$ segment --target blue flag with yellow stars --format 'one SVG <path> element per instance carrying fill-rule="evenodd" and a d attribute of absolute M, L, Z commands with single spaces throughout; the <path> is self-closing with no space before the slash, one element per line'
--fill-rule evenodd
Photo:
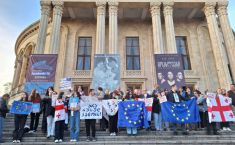
<path fill-rule="evenodd" d="M 195 97 L 194 99 L 187 101 L 179 103 L 165 102 L 161 104 L 161 108 L 163 121 L 167 122 L 178 123 L 193 123 L 200 122 L 200 120 L 199 111 L 197 105 Z"/>
<path fill-rule="evenodd" d="M 22 114 L 27 115 L 31 113 L 32 109 L 32 107 L 33 103 L 31 102 L 16 101 L 14 101 L 11 107 L 10 112 L 10 113 L 15 114 Z"/>
<path fill-rule="evenodd" d="M 118 112 L 118 127 L 141 127 L 148 128 L 149 126 L 147 119 L 147 111 L 144 102 L 138 101 L 123 101 L 118 104 L 119 109 Z"/>

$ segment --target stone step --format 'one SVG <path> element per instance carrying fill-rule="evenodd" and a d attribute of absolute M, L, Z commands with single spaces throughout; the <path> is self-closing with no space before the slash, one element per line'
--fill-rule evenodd
<path fill-rule="evenodd" d="M 90 144 L 99 145 L 141 145 L 145 144 L 146 145 L 172 145 L 170 144 L 179 145 L 217 145 L 231 145 L 235 144 L 235 141 L 233 140 L 176 140 L 178 141 L 170 140 L 141 140 L 143 141 L 135 140 L 128 141 L 130 140 L 126 141 L 104 141 L 90 142 L 80 141 L 75 143 L 65 142 L 59 144 L 62 145 L 71 145 L 75 144 L 84 145 L 92 145 Z M 34 145 L 43 145 L 48 144 L 46 145 L 56 144 L 53 142 L 35 142 Z M 32 145 L 32 143 L 30 142 L 22 142 L 21 145 Z M 13 143 L 6 142 L 8 143 L 4 143 L 1 145 L 9 145 Z"/>

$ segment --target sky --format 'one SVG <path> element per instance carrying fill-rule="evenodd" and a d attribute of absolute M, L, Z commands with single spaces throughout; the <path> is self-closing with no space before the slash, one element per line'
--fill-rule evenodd
<path fill-rule="evenodd" d="M 3 85 L 8 82 L 12 82 L 13 78 L 14 71 L 15 53 L 14 48 L 15 50 L 15 43 L 17 38 L 22 31 L 31 24 L 36 21 L 40 19 L 40 0 L 0 0 L 0 60 L 0 65 L 1 69 L 0 74 L 0 96 L 4 93 L 4 89 Z M 230 22 L 233 29 L 235 30 L 235 0 L 230 0 L 229 8 L 228 10 Z"/>

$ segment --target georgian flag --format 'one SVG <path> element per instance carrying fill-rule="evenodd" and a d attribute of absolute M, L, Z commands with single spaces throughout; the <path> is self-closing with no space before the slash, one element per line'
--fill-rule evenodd
<path fill-rule="evenodd" d="M 65 120 L 66 116 L 64 104 L 62 100 L 56 100 L 55 103 L 55 114 L 54 119 L 55 123 L 57 121 Z"/>
<path fill-rule="evenodd" d="M 232 111 L 230 106 L 231 102 L 231 98 L 226 97 L 221 95 L 218 95 L 214 93 L 207 93 L 207 97 L 208 95 L 206 102 L 207 100 L 208 112 L 209 122 L 226 122 L 235 121 L 235 117 L 233 112 Z"/>

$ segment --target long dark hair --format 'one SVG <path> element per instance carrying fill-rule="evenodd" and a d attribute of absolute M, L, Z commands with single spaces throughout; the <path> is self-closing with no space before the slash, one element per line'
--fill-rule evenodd
<path fill-rule="evenodd" d="M 25 96 L 25 100 L 24 101 L 22 97 L 20 100 L 21 101 L 29 102 L 28 101 L 29 96 L 27 92 L 22 92 L 24 93 L 26 97 Z"/>
<path fill-rule="evenodd" d="M 44 95 L 49 96 L 49 90 L 50 88 L 53 92 L 54 90 L 54 89 L 51 85 L 46 91 L 46 94 Z"/>

